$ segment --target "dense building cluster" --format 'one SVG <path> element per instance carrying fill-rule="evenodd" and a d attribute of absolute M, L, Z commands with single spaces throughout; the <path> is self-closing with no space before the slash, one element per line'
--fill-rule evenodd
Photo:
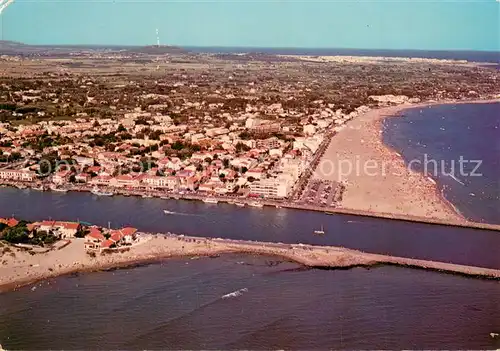
<path fill-rule="evenodd" d="M 282 57 L 195 55 L 180 53 L 175 55 L 125 54 L 84 54 L 55 60 L 49 57 L 42 60 L 9 58 L 1 61 L 5 73 L 0 78 L 0 181 L 61 190 L 76 188 L 111 192 L 115 189 L 158 190 L 179 194 L 190 192 L 208 195 L 233 195 L 278 198 L 289 198 L 301 175 L 313 165 L 314 157 L 331 135 L 343 128 L 346 122 L 373 107 L 436 98 L 473 96 L 492 92 L 498 74 L 494 70 L 463 64 L 458 65 L 421 61 L 410 64 L 406 62 L 318 62 Z M 452 87 L 441 78 L 456 78 Z"/>

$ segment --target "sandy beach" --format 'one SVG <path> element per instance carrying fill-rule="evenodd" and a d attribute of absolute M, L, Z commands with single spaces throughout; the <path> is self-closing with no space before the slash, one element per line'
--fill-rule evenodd
<path fill-rule="evenodd" d="M 387 117 L 397 118 L 398 114 L 406 109 L 423 107 L 440 104 L 476 103 L 499 102 L 495 100 L 426 103 L 399 105 L 372 110 L 348 123 L 332 140 L 313 177 L 317 179 L 340 181 L 346 182 L 346 188 L 341 205 L 344 209 L 365 211 L 382 214 L 391 214 L 397 216 L 409 216 L 438 219 L 452 223 L 463 223 L 467 222 L 442 195 L 433 180 L 420 173 L 409 169 L 400 155 L 385 145 L 382 140 L 382 121 Z"/>
<path fill-rule="evenodd" d="M 448 263 L 372 254 L 340 247 L 274 243 L 191 237 L 169 234 L 147 234 L 141 233 L 139 242 L 130 247 L 89 254 L 84 250 L 84 239 L 73 239 L 59 248 L 54 248 L 46 252 L 35 253 L 0 242 L 0 291 L 11 290 L 41 280 L 78 272 L 85 272 L 132 266 L 136 264 L 155 262 L 168 258 L 176 257 L 211 256 L 228 253 L 274 256 L 310 267 L 345 268 L 383 264 L 390 264 L 442 271 L 466 275 L 500 279 L 500 270 L 459 265 Z"/>

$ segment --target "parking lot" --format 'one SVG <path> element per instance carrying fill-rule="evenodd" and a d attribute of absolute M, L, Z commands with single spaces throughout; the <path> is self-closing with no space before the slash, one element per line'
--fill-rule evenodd
<path fill-rule="evenodd" d="M 320 180 L 311 180 L 305 190 L 302 197 L 301 202 L 314 205 L 327 207 L 334 206 L 332 207 L 338 206 L 342 199 L 342 195 L 344 190 L 344 185 L 340 183 L 334 181 Z"/>

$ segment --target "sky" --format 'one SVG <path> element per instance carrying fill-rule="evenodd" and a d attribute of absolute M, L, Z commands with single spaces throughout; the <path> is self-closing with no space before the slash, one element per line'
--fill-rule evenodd
<path fill-rule="evenodd" d="M 269 47 L 309 48 L 408 49 L 437 50 L 473 50 L 500 51 L 500 0 L 280 0 L 15 0 L 1 15 L 3 39 L 32 44 L 56 44 L 151 45 L 156 44 L 156 28 L 160 29 L 160 44 L 186 46 Z"/>

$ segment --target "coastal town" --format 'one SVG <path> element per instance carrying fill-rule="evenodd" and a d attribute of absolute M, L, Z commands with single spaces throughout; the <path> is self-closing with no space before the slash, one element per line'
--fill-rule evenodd
<path fill-rule="evenodd" d="M 69 191 L 90 192 L 96 197 L 133 196 L 204 201 L 211 206 L 222 202 L 238 206 L 287 208 L 369 216 L 491 229 L 499 226 L 468 221 L 444 198 L 434 180 L 407 168 L 400 155 L 382 142 L 382 120 L 403 114 L 405 108 L 423 107 L 445 102 L 481 101 L 498 99 L 498 71 L 486 64 L 447 60 L 333 57 L 321 59 L 252 53 L 244 54 L 200 54 L 169 47 L 144 47 L 131 50 L 74 50 L 67 53 L 45 49 L 24 54 L 14 53 L 0 58 L 0 146 L 0 186 L 64 193 Z M 87 248 L 100 249 L 132 242 L 135 236 L 92 231 Z M 366 172 L 341 173 L 338 166 L 344 162 L 390 164 L 393 173 L 380 172 L 372 176 Z M 43 233 L 60 231 L 46 226 L 39 230 Z M 26 235 L 36 232 L 27 228 Z M 172 215 L 166 207 L 165 215 Z"/>
<path fill-rule="evenodd" d="M 3 166 L 0 170 L 0 178 L 4 183 L 32 187 L 42 190 L 66 191 L 71 189 L 92 191 L 97 195 L 111 195 L 118 191 L 140 191 L 146 196 L 156 191 L 179 195 L 194 192 L 208 197 L 230 195 L 234 196 L 279 199 L 289 198 L 298 180 L 310 166 L 318 152 L 345 123 L 369 109 L 363 105 L 348 114 L 321 100 L 314 101 L 307 114 L 300 108 L 285 107 L 280 103 L 264 104 L 232 96 L 230 90 L 218 92 L 227 98 L 212 98 L 223 102 L 190 101 L 185 97 L 179 105 L 172 106 L 171 96 L 149 93 L 136 96 L 139 104 L 131 110 L 122 110 L 119 118 L 90 117 L 85 113 L 79 113 L 74 120 L 44 120 L 30 125 L 5 123 L 0 125 L 2 136 L 1 147 Z M 14 92 L 13 104 L 52 97 L 51 103 L 66 106 L 72 102 L 69 94 L 56 95 L 51 92 L 30 89 Z M 235 111 L 224 112 L 224 104 L 239 104 Z M 87 97 L 87 103 L 99 106 L 106 102 Z M 93 86 L 93 81 L 84 81 L 83 90 Z M 245 93 L 256 94 L 252 83 Z M 35 116 L 44 116 L 44 112 L 38 111 Z M 14 110 L 8 117 L 19 115 Z"/>
<path fill-rule="evenodd" d="M 253 55 L 242 57 L 227 55 L 195 55 L 184 53 L 152 54 L 147 51 L 119 55 L 98 53 L 74 55 L 69 59 L 57 60 L 49 56 L 41 60 L 11 56 L 2 57 L 0 112 L 0 183 L 4 185 L 56 191 L 90 191 L 99 196 L 110 196 L 115 194 L 199 199 L 212 204 L 224 199 L 234 199 L 236 204 L 262 206 L 261 200 L 313 203 L 325 207 L 340 207 L 347 182 L 323 179 L 327 192 L 320 202 L 312 195 L 310 180 L 330 142 L 352 120 L 375 107 L 417 103 L 422 100 L 452 98 L 476 98 L 494 92 L 495 71 L 461 62 L 428 62 L 402 63 L 398 60 L 384 62 L 388 74 L 407 68 L 412 80 L 431 67 L 439 74 L 460 78 L 464 85 L 458 91 L 455 86 L 429 90 L 435 80 L 412 92 L 407 84 L 397 86 L 390 75 L 378 71 L 377 61 L 318 63 L 313 60 Z M 339 92 L 339 82 L 329 82 L 325 76 L 339 70 L 353 78 Z M 362 70 L 379 82 L 371 86 L 360 86 L 358 75 Z M 126 71 L 115 64 L 116 60 L 127 66 Z M 303 73 L 302 67 L 307 67 L 310 73 Z M 276 75 L 287 79 L 273 80 Z M 146 68 L 139 68 L 138 59 Z"/>
<path fill-rule="evenodd" d="M 156 48 L 161 52 L 75 53 L 70 58 L 2 56 L 0 64 L 3 68 L 0 77 L 0 183 L 8 186 L 57 191 L 90 191 L 98 196 L 131 195 L 197 199 L 213 204 L 227 198 L 236 204 L 262 206 L 261 200 L 300 202 L 335 208 L 342 206 L 342 195 L 348 183 L 340 179 L 332 180 L 313 176 L 332 139 L 354 120 L 375 108 L 417 103 L 423 100 L 477 98 L 494 94 L 498 72 L 463 62 L 439 62 L 420 60 L 412 63 L 385 60 L 382 72 L 375 61 L 316 62 L 312 60 L 268 55 L 207 55 L 178 52 L 161 53 L 162 48 Z M 422 82 L 421 75 L 431 69 L 440 77 L 453 77 L 462 81 L 460 89 L 434 77 Z M 326 193 L 317 199 L 314 190 L 319 180 Z M 342 78 L 328 79 L 340 71 L 351 80 L 341 84 Z M 397 82 L 400 70 L 407 70 L 407 79 Z M 365 75 L 371 76 L 375 83 L 366 85 Z M 411 81 L 420 81 L 420 87 L 412 90 Z"/>

